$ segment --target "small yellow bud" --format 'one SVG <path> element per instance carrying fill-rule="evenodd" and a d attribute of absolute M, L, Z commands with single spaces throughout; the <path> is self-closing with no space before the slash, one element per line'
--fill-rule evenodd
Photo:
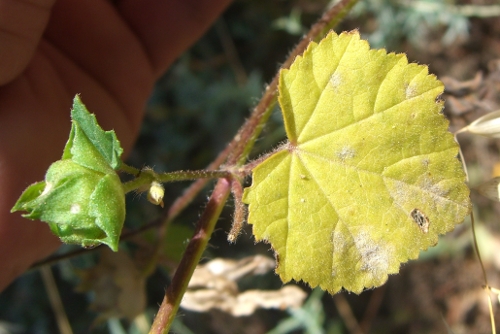
<path fill-rule="evenodd" d="M 147 197 L 149 202 L 156 205 L 160 205 L 163 209 L 164 205 L 163 201 L 164 193 L 164 188 L 162 184 L 156 181 L 153 181 L 150 186 Z"/>

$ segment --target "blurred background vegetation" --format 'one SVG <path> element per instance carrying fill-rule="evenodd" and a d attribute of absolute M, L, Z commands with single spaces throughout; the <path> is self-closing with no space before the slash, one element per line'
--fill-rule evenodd
<path fill-rule="evenodd" d="M 233 137 L 292 48 L 332 2 L 325 0 L 281 0 L 261 1 L 237 0 L 192 48 L 182 55 L 158 83 L 149 102 L 141 134 L 128 162 L 137 167 L 150 166 L 159 171 L 205 168 Z M 403 265 L 401 274 L 392 276 L 383 287 L 357 295 L 342 293 L 333 296 L 314 290 L 302 308 L 294 310 L 260 310 L 251 316 L 236 318 L 219 311 L 200 313 L 180 310 L 173 332 L 182 334 L 197 333 L 454 333 L 486 333 L 491 332 L 482 284 L 481 271 L 471 247 L 470 225 L 466 222 L 441 240 L 438 246 L 423 254 L 419 260 Z M 358 29 L 373 47 L 383 47 L 390 51 L 407 53 L 409 60 L 429 65 L 430 71 L 445 81 L 450 101 L 445 112 L 454 131 L 486 112 L 498 109 L 500 42 L 500 4 L 493 0 L 420 0 L 361 0 L 336 31 Z M 134 321 L 117 319 L 100 320 L 100 313 L 88 309 L 97 298 L 93 292 L 76 292 L 74 288 L 84 281 L 83 270 L 95 266 L 98 256 L 93 252 L 57 263 L 48 274 L 54 279 L 73 333 L 142 333 L 147 330 L 161 300 L 172 270 L 179 259 L 206 200 L 207 192 L 203 192 L 173 223 L 160 265 L 146 281 L 147 303 L 146 311 Z M 0 294 L 0 333 L 58 333 L 57 310 L 49 303 L 50 278 L 43 279 L 38 269 L 25 274 Z M 480 240 L 491 285 L 499 287 L 500 249 L 499 207 L 473 192 L 472 196 L 478 211 Z M 229 245 L 225 239 L 232 219 L 229 206 L 218 224 L 205 255 L 205 260 L 220 257 L 237 259 L 254 254 L 272 255 L 267 245 L 255 245 L 248 226 L 235 245 Z M 500 172 L 498 143 L 490 140 L 464 137 L 461 142 L 471 174 L 471 185 L 475 186 Z M 138 196 L 129 196 L 126 227 L 132 229 L 159 218 L 162 211 Z M 277 109 L 265 128 L 262 139 L 257 142 L 253 156 L 270 149 L 284 138 L 281 115 Z M 278 289 L 282 284 L 273 273 L 240 282 L 240 289 Z M 151 230 L 123 247 L 139 258 L 154 234 Z M 167 184 L 165 203 L 167 209 L 188 184 Z M 65 253 L 75 248 L 66 245 L 58 253 Z M 498 307 L 494 307 L 498 322 Z M 309 293 L 308 286 L 300 286 Z"/>

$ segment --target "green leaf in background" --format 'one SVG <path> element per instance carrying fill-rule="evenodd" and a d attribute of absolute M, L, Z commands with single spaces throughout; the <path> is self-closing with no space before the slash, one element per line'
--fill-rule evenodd
<path fill-rule="evenodd" d="M 102 243 L 107 244 L 112 250 L 117 251 L 119 240 L 125 217 L 125 195 L 121 181 L 114 169 L 120 165 L 119 159 L 122 149 L 113 131 L 104 132 L 97 123 L 94 116 L 89 113 L 77 96 L 72 114 L 73 122 L 69 140 L 66 145 L 62 159 L 53 163 L 49 168 L 43 181 L 33 184 L 25 190 L 11 211 L 27 211 L 22 216 L 34 220 L 38 219 L 48 223 L 52 231 L 65 243 L 80 244 L 85 247 L 97 246 Z"/>
<path fill-rule="evenodd" d="M 465 176 L 457 156 L 458 146 L 448 128 L 448 123 L 441 113 L 443 105 L 439 98 L 444 86 L 433 76 L 429 75 L 426 65 L 409 64 L 404 54 L 387 54 L 385 50 L 370 50 L 367 41 L 361 41 L 357 32 L 337 34 L 332 32 L 318 44 L 312 42 L 302 57 L 297 57 L 291 68 L 280 72 L 279 99 L 289 141 L 253 170 L 253 185 L 245 190 L 244 200 L 249 206 L 249 221 L 256 239 L 271 243 L 278 258 L 277 272 L 284 281 L 301 280 L 334 293 L 342 288 L 358 293 L 364 289 L 379 286 L 387 280 L 388 274 L 397 273 L 401 263 L 417 257 L 420 251 L 436 244 L 439 235 L 452 230 L 470 211 L 469 191 L 465 183 Z"/>

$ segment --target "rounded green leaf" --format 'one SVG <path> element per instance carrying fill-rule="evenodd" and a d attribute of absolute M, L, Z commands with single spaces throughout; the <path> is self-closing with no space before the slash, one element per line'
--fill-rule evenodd
<path fill-rule="evenodd" d="M 420 251 L 436 244 L 439 235 L 452 230 L 470 211 L 469 191 L 465 183 L 465 175 L 457 158 L 458 146 L 448 128 L 448 123 L 441 113 L 443 103 L 438 100 L 444 85 L 428 73 L 427 67 L 408 63 L 404 54 L 387 54 L 385 50 L 370 50 L 367 42 L 360 40 L 357 32 L 337 34 L 332 32 L 318 44 L 312 42 L 302 57 L 298 57 L 289 70 L 282 70 L 280 75 L 279 98 L 289 142 L 253 170 L 253 185 L 245 190 L 244 200 L 249 206 L 249 221 L 256 239 L 270 242 L 278 259 L 277 272 L 285 282 L 292 279 L 305 281 L 313 287 L 318 286 L 333 293 L 343 288 L 358 293 L 364 289 L 379 286 L 386 281 L 388 274 L 397 273 L 401 263 L 417 257 Z"/>

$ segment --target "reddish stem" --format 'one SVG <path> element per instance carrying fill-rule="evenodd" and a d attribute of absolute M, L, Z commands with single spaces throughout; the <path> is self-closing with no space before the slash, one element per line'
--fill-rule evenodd
<path fill-rule="evenodd" d="M 209 240 L 219 216 L 229 195 L 231 188 L 230 181 L 226 179 L 220 179 L 217 183 L 211 195 L 204 211 L 198 222 L 196 230 L 174 275 L 171 283 L 167 290 L 164 298 L 150 331 L 150 334 L 168 333 L 168 330 L 176 313 L 194 270 L 200 259 Z"/>

